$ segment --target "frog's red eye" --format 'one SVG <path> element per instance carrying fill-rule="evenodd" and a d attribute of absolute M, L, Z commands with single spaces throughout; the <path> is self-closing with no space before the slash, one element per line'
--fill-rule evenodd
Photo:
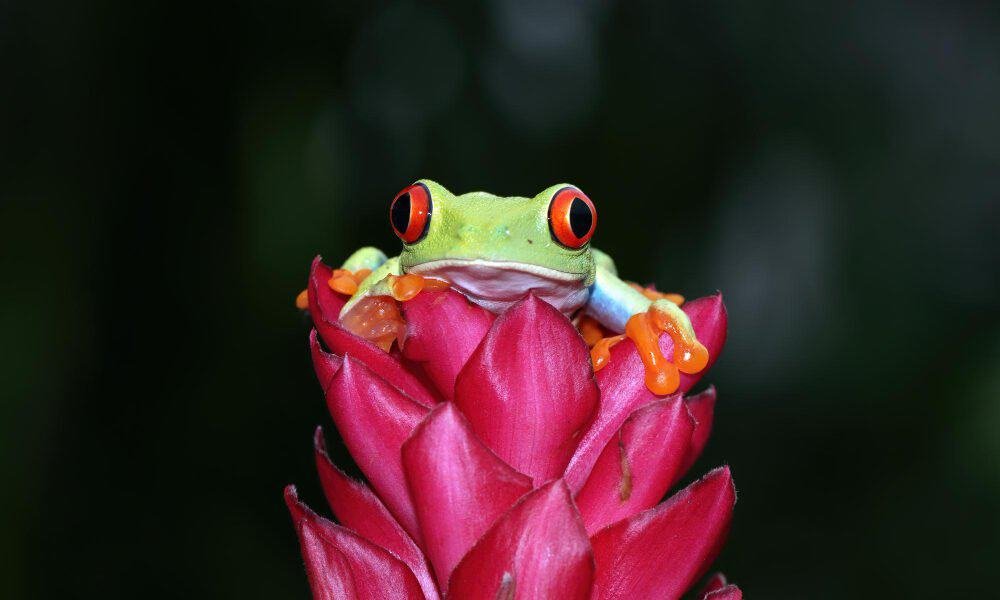
<path fill-rule="evenodd" d="M 580 248 L 590 241 L 596 227 L 597 218 L 595 206 L 584 193 L 574 187 L 565 187 L 556 192 L 550 204 L 548 217 L 551 232 L 555 240 L 564 246 L 574 249 Z"/>
<path fill-rule="evenodd" d="M 416 242 L 423 238 L 429 228 L 432 211 L 432 202 L 428 188 L 423 183 L 416 183 L 402 190 L 394 199 L 390 207 L 390 221 L 396 235 L 406 243 L 411 244 Z"/>

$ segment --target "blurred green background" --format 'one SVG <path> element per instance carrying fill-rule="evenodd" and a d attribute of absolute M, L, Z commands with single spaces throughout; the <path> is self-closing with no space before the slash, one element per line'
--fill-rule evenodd
<path fill-rule="evenodd" d="M 729 345 L 708 379 L 720 388 L 716 430 L 696 473 L 728 461 L 740 493 L 731 539 L 718 564 L 754 598 L 1000 597 L 993 582 L 1000 555 L 1000 10 L 990 3 L 522 2 L 506 0 L 460 4 L 281 2 L 222 3 L 106 0 L 70 3 L 8 1 L 0 5 L 0 332 L 0 466 L 0 596 L 8 598 L 93 597 L 306 597 L 308 588 L 280 488 L 295 481 L 308 502 L 323 507 L 312 465 L 311 428 L 321 422 L 338 448 L 308 357 L 306 323 L 291 305 L 315 253 L 335 262 L 363 243 L 396 248 L 387 217 L 388 201 L 413 179 L 430 176 L 453 190 L 528 196 L 565 179 L 587 191 L 601 214 L 595 244 L 613 254 L 625 275 L 694 297 L 723 289 L 731 322 Z"/>

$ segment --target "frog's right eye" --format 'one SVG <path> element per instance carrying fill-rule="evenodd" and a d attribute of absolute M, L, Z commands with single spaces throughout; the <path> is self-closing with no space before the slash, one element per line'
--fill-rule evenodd
<path fill-rule="evenodd" d="M 597 219 L 596 210 L 590 199 L 579 189 L 572 187 L 565 187 L 556 192 L 550 203 L 548 219 L 551 233 L 554 239 L 562 245 L 571 249 L 579 249 L 589 242 L 593 235 Z"/>
<path fill-rule="evenodd" d="M 396 235 L 404 242 L 408 244 L 415 243 L 424 237 L 428 230 L 432 213 L 432 202 L 428 188 L 423 183 L 416 183 L 402 190 L 394 199 L 390 207 L 390 221 Z"/>

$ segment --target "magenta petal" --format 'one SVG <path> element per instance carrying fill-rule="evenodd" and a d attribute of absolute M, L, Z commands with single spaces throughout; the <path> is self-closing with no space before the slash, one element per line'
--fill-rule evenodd
<path fill-rule="evenodd" d="M 409 360 L 422 364 L 425 372 L 446 400 L 454 400 L 455 381 L 458 374 L 489 329 L 494 320 L 492 313 L 470 302 L 458 292 L 447 290 L 443 291 L 424 291 L 411 300 L 402 303 L 402 311 L 408 327 L 402 354 Z"/>
<path fill-rule="evenodd" d="M 601 402 L 599 411 L 593 423 L 582 438 L 565 476 L 568 485 L 575 491 L 579 490 L 604 447 L 632 411 L 639 407 L 659 398 L 645 387 L 644 368 L 633 343 L 626 339 L 612 348 L 609 364 L 597 373 L 597 381 L 601 391 Z M 699 340 L 704 344 L 710 355 L 709 363 L 700 373 L 693 375 L 681 374 L 679 393 L 691 388 L 710 367 L 718 357 L 725 342 L 727 322 L 726 312 L 721 293 L 712 296 L 700 298 L 684 304 L 682 308 L 688 315 Z M 672 356 L 672 340 L 664 333 L 660 339 L 660 347 L 666 357 Z"/>
<path fill-rule="evenodd" d="M 591 550 L 580 518 L 572 503 L 568 489 L 561 480 L 556 480 L 527 495 L 496 522 L 459 563 L 451 576 L 449 597 L 465 599 L 530 598 L 588 599 L 590 595 L 594 565 Z"/>
<path fill-rule="evenodd" d="M 369 342 L 344 329 L 338 319 L 340 305 L 329 299 L 330 295 L 340 298 L 338 294 L 329 289 L 327 282 L 332 272 L 317 258 L 314 262 L 309 284 L 310 311 L 314 325 L 321 339 L 334 354 L 341 356 L 349 354 L 415 401 L 427 407 L 433 406 L 438 400 L 428 388 L 396 358 Z"/>
<path fill-rule="evenodd" d="M 328 408 L 350 453 L 375 490 L 398 521 L 417 543 L 421 543 L 416 517 L 407 489 L 401 461 L 400 448 L 429 410 L 415 403 L 351 356 L 345 356 L 340 370 L 334 375 L 326 392 Z"/>
<path fill-rule="evenodd" d="M 321 256 L 317 255 L 313 260 L 310 270 L 308 285 L 309 312 L 314 322 L 333 322 L 338 319 L 341 309 L 346 303 L 348 297 L 333 291 L 328 283 L 332 275 L 332 269 L 324 264 Z"/>
<path fill-rule="evenodd" d="M 702 596 L 702 600 L 742 600 L 743 597 L 741 589 L 732 583 L 721 588 L 708 593 Z"/>
<path fill-rule="evenodd" d="M 679 598 L 705 571 L 720 550 L 727 532 L 736 498 L 735 491 L 728 467 L 720 467 L 676 494 L 661 505 L 601 530 L 591 538 L 596 564 L 593 599 Z"/>
<path fill-rule="evenodd" d="M 667 491 L 682 474 L 694 428 L 694 421 L 681 398 L 674 397 L 656 401 L 635 411 L 624 423 L 617 434 L 609 442 L 600 456 L 586 483 L 575 499 L 589 533 L 656 505 Z"/>
<path fill-rule="evenodd" d="M 581 431 L 589 422 L 598 404 L 598 390 L 594 380 L 587 347 L 568 319 L 551 306 L 529 294 L 497 319 L 482 342 L 458 376 L 456 383 L 455 403 L 467 417 L 476 435 L 503 460 L 538 483 L 560 476 L 569 460 Z"/>
<path fill-rule="evenodd" d="M 714 410 L 717 396 L 715 386 L 711 386 L 699 394 L 685 398 L 685 402 L 690 413 L 696 423 L 685 463 L 681 471 L 685 473 L 701 454 L 710 436 L 713 424 Z"/>
<path fill-rule="evenodd" d="M 300 544 L 314 598 L 326 600 L 341 600 L 345 598 L 391 598 L 422 599 L 423 595 L 415 577 L 404 564 L 390 553 L 349 530 L 320 517 L 299 500 L 294 486 L 286 486 L 285 499 L 300 539 Z"/>
<path fill-rule="evenodd" d="M 420 550 L 378 498 L 366 485 L 347 476 L 334 465 L 327 454 L 321 427 L 317 427 L 314 436 L 314 446 L 317 468 L 326 498 L 338 521 L 366 539 L 391 552 L 403 561 L 415 575 L 427 600 L 434 600 L 439 597 L 436 586 Z"/>
<path fill-rule="evenodd" d="M 333 377 L 340 368 L 342 361 L 341 357 L 326 351 L 321 344 L 315 327 L 310 334 L 310 348 L 314 369 L 318 379 L 324 392 L 328 388 L 329 384 Z"/>
<path fill-rule="evenodd" d="M 514 470 L 498 458 L 475 437 L 465 419 L 451 403 L 443 403 L 434 409 L 403 446 L 402 453 L 403 462 L 428 556 L 444 589 L 449 576 L 457 563 L 498 517 L 510 508 L 516 500 L 532 489 L 530 478 Z"/>

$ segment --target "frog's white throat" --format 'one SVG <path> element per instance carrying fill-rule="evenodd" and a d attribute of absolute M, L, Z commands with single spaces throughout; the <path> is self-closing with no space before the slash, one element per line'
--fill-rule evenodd
<path fill-rule="evenodd" d="M 424 263 L 410 267 L 407 272 L 445 280 L 473 302 L 495 313 L 502 312 L 521 299 L 530 291 L 537 297 L 544 300 L 568 316 L 587 303 L 588 291 L 585 285 L 586 276 L 520 262 L 458 259 L 444 259 Z"/>

